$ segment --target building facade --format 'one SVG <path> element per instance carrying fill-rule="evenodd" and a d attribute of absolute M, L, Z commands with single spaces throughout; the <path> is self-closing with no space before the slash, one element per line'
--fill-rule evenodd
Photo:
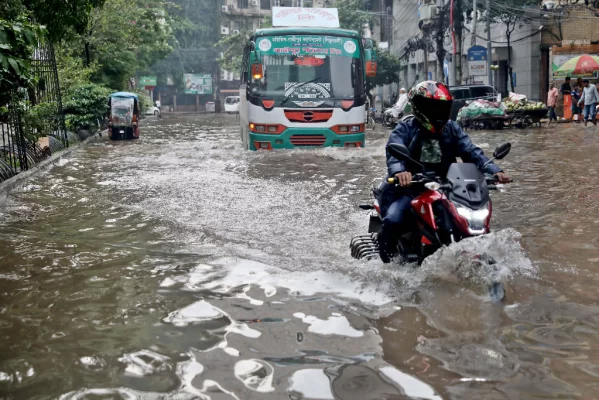
<path fill-rule="evenodd" d="M 541 55 L 540 72 L 540 89 L 545 101 L 549 86 L 552 82 L 559 88 L 565 79 L 566 75 L 570 75 L 573 80 L 579 77 L 588 79 L 592 81 L 599 79 L 599 72 L 578 75 L 574 74 L 567 74 L 560 71 L 560 67 L 568 60 L 587 54 L 599 57 L 599 8 L 591 3 L 587 5 L 554 6 L 549 8 L 544 19 L 544 28 L 542 34 L 540 46 Z M 558 106 L 558 111 L 562 113 L 562 108 Z M 564 98 L 560 96 L 560 103 Z"/>
<path fill-rule="evenodd" d="M 426 55 L 424 50 L 412 51 L 415 42 L 423 37 L 423 33 L 419 26 L 419 12 L 423 1 L 413 0 L 393 0 L 391 4 L 392 24 L 392 37 L 388 40 L 391 53 L 403 59 L 399 85 L 393 87 L 380 89 L 377 95 L 386 98 L 394 91 L 401 87 L 409 88 L 418 82 L 426 79 L 446 81 L 452 86 L 464 84 L 488 84 L 488 75 L 470 75 L 468 65 L 468 49 L 473 46 L 486 46 L 486 24 L 482 17 L 484 12 L 478 11 L 478 22 L 475 29 L 472 19 L 468 19 L 464 24 L 461 55 L 462 77 L 460 83 L 454 80 L 455 59 L 458 55 L 453 55 L 453 44 L 451 35 L 446 34 L 443 46 L 447 54 L 448 77 L 444 74 L 443 62 L 437 61 L 435 41 L 431 40 L 431 46 Z M 521 25 L 516 27 L 511 36 L 511 63 L 514 81 L 514 91 L 527 96 L 531 99 L 540 99 L 542 95 L 539 83 L 541 52 L 540 48 L 541 36 L 540 28 L 541 23 L 539 10 L 532 10 L 525 17 Z M 494 23 L 491 27 L 492 53 L 492 63 L 498 65 L 499 69 L 493 73 L 494 87 L 505 97 L 511 89 L 508 71 L 508 49 L 505 25 Z M 440 6 L 448 0 L 440 0 L 436 2 Z M 472 32 L 477 31 L 475 39 Z M 383 29 L 380 35 L 385 35 Z"/>

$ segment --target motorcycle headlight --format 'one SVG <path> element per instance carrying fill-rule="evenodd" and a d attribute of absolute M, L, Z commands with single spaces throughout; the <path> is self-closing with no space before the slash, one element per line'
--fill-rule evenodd
<path fill-rule="evenodd" d="M 478 210 L 473 210 L 462 205 L 456 204 L 456 208 L 459 215 L 465 219 L 468 223 L 471 230 L 476 231 L 484 230 L 485 222 L 489 216 L 489 204 Z"/>

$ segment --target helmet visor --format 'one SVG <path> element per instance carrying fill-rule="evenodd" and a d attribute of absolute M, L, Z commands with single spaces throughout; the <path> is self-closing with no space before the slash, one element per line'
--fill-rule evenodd
<path fill-rule="evenodd" d="M 451 100 L 444 100 L 432 99 L 419 96 L 413 99 L 414 106 L 424 118 L 426 118 L 431 125 L 435 128 L 435 131 L 440 132 L 450 119 L 453 101 Z"/>

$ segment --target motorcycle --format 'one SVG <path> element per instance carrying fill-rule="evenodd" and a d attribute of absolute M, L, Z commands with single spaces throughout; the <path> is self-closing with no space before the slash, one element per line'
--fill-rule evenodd
<path fill-rule="evenodd" d="M 400 112 L 397 117 L 394 114 L 394 108 L 393 107 L 389 108 L 388 108 L 383 112 L 382 123 L 383 126 L 389 128 L 395 128 L 395 127 L 399 122 L 403 116 L 403 113 Z"/>
<path fill-rule="evenodd" d="M 399 239 L 397 245 L 398 254 L 405 262 L 421 264 L 424 260 L 442 247 L 451 245 L 464 239 L 484 235 L 490 233 L 490 222 L 492 215 L 492 202 L 489 195 L 489 190 L 497 190 L 497 180 L 493 177 L 484 176 L 475 164 L 467 163 L 452 163 L 445 178 L 435 176 L 434 172 L 426 171 L 423 165 L 413 159 L 407 147 L 400 144 L 388 144 L 387 149 L 394 157 L 411 162 L 421 167 L 422 172 L 413 176 L 412 186 L 419 190 L 419 194 L 411 203 L 411 216 L 414 223 L 398 234 Z M 368 235 L 355 236 L 350 243 L 351 255 L 357 259 L 371 259 L 379 256 L 378 236 L 382 228 L 382 217 L 378 199 L 385 184 L 384 182 L 372 190 L 374 202 L 360 205 L 361 209 L 371 211 Z M 487 163 L 505 158 L 512 148 L 509 142 L 497 147 L 492 158 Z M 489 288 L 493 296 L 503 300 L 506 295 L 500 282 L 492 282 Z M 481 255 L 479 260 L 488 264 L 496 263 L 488 255 Z M 387 184 L 398 184 L 397 177 L 387 179 Z"/>

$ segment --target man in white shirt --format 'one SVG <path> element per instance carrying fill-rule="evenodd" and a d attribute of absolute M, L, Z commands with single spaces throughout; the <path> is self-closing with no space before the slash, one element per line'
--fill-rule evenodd
<path fill-rule="evenodd" d="M 596 107 L 599 102 L 599 92 L 596 85 L 590 85 L 589 80 L 583 80 L 583 92 L 578 104 L 584 103 L 584 118 L 585 128 L 587 125 L 590 119 L 596 127 L 597 124 L 596 119 L 597 109 Z"/>
<path fill-rule="evenodd" d="M 405 88 L 401 88 L 400 91 L 400 95 L 397 102 L 396 103 L 392 108 L 393 117 L 397 119 L 401 113 L 403 113 L 406 106 L 408 102 L 408 96 L 407 96 Z"/>

